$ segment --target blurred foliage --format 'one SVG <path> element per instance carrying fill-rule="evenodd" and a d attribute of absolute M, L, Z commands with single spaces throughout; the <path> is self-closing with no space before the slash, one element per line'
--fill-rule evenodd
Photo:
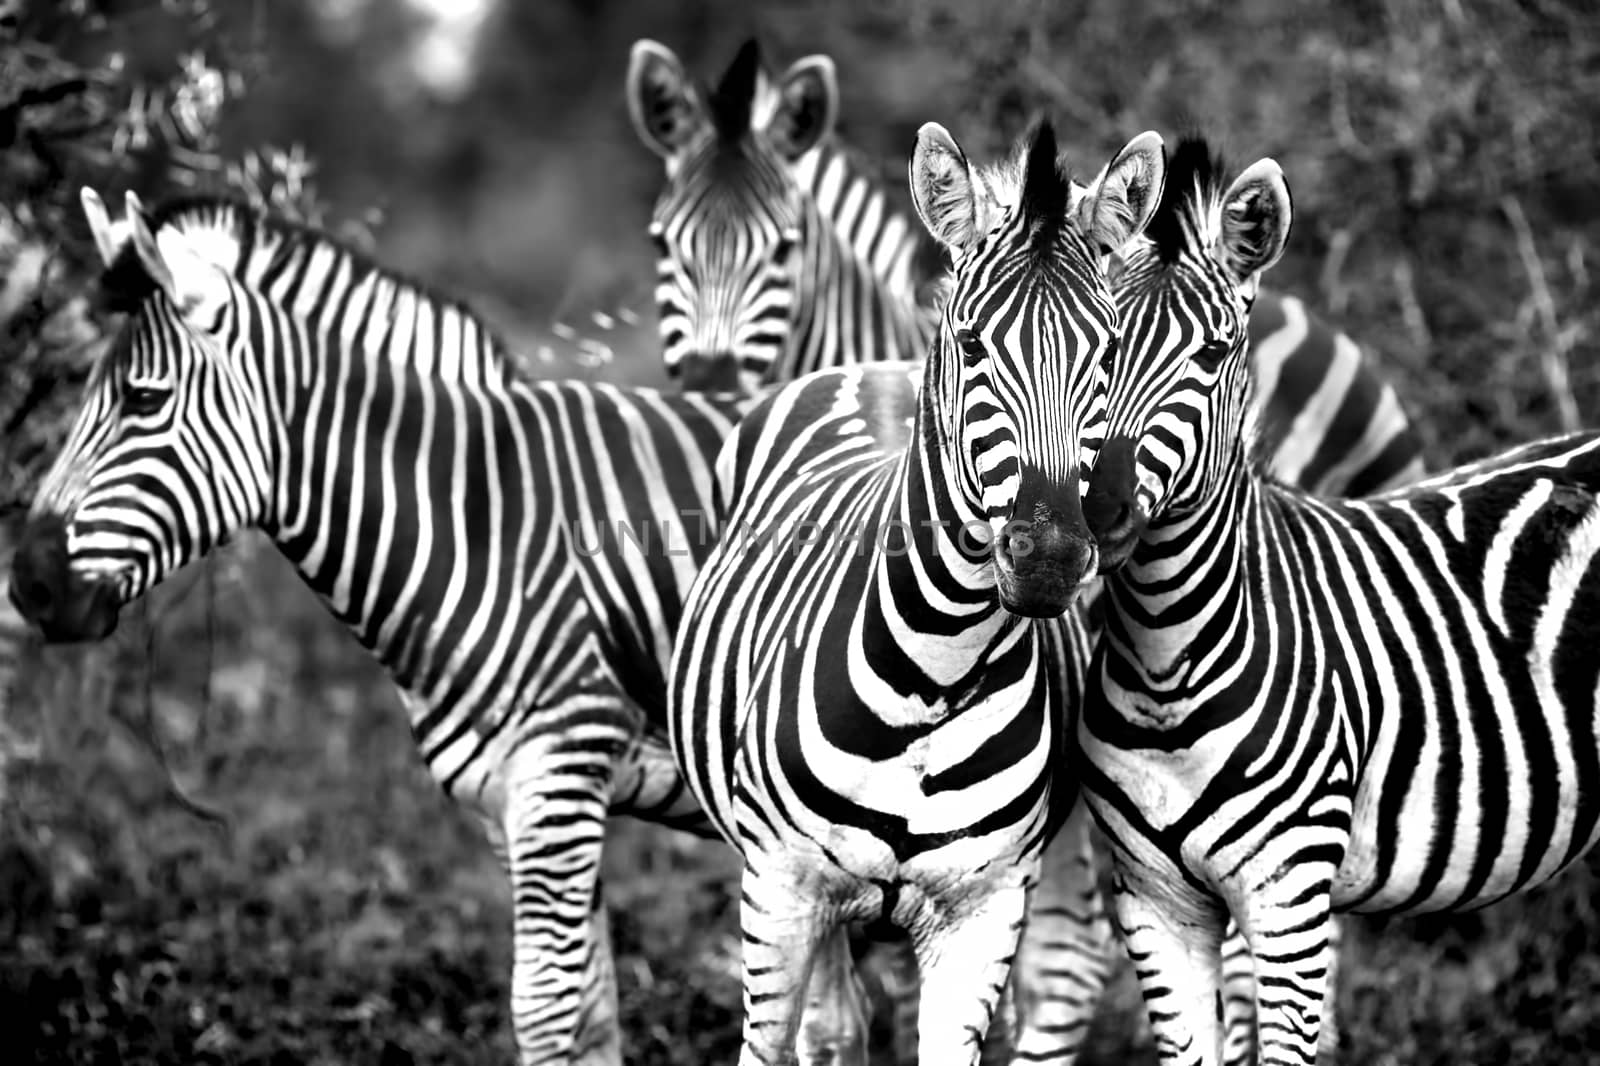
<path fill-rule="evenodd" d="M 1304 297 L 1358 340 L 1396 380 L 1437 465 L 1594 417 L 1600 390 L 1589 260 L 1600 231 L 1591 185 L 1600 148 L 1600 10 L 1580 0 L 1140 0 L 688 0 L 670 5 L 604 0 L 447 5 L 381 0 L 0 0 L 0 503 L 26 496 L 59 439 L 105 327 L 87 296 L 95 263 L 76 201 L 85 182 L 107 195 L 226 188 L 377 246 L 382 259 L 468 297 L 547 373 L 643 383 L 662 380 L 650 342 L 653 259 L 644 232 L 661 165 L 634 139 L 621 98 L 629 45 L 644 35 L 671 45 L 702 78 L 716 79 L 742 39 L 758 34 L 774 67 L 823 51 L 839 64 L 843 136 L 875 159 L 903 204 L 904 158 L 922 121 L 943 121 L 975 158 L 999 154 L 1038 109 L 1051 112 L 1084 172 L 1140 130 L 1200 127 L 1229 148 L 1236 167 L 1268 153 L 1284 164 L 1297 206 L 1289 252 L 1270 282 Z M 419 765 L 389 682 L 257 538 L 250 537 L 154 593 L 107 646 L 28 653 L 2 744 L 15 735 L 0 820 L 0 1045 L 40 1062 L 464 1062 L 512 1055 L 503 1004 L 509 960 L 506 890 L 471 821 L 448 805 Z M 1354 924 L 1342 991 L 1348 1061 L 1578 1063 L 1599 1042 L 1592 865 L 1528 896 L 1467 919 Z M 621 822 L 606 859 L 630 1062 L 685 1063 L 732 1059 L 739 1027 L 731 856 L 726 850 Z M 642 310 L 639 329 L 601 355 L 548 345 L 550 319 L 621 302 Z M 1095 1026 L 1092 1062 L 1151 1061 L 1136 993 L 1124 972 Z"/>

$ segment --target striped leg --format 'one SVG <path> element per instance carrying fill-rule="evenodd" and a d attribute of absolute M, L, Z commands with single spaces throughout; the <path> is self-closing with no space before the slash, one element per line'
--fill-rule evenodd
<path fill-rule="evenodd" d="M 1001 1014 L 1002 1003 L 1026 917 L 1029 891 L 1022 882 L 988 891 L 964 911 L 945 912 L 939 925 L 915 937 L 921 979 L 918 1062 L 923 1066 L 973 1066 L 978 1063 L 992 1021 Z"/>
<path fill-rule="evenodd" d="M 1089 833 L 1091 821 L 1086 804 L 1081 801 L 1044 854 L 1041 881 L 1032 898 L 1013 981 L 1021 1024 L 1015 1057 L 1018 1062 L 1073 1063 L 1085 1036 L 1110 969 L 1115 941 L 1098 887 L 1095 855 Z"/>
<path fill-rule="evenodd" d="M 740 916 L 741 923 L 744 1002 L 743 1042 L 739 1066 L 787 1066 L 794 1063 L 801 1008 L 814 958 L 832 933 L 833 920 L 821 914 L 815 900 L 805 891 L 802 875 L 791 875 L 782 869 L 764 872 L 747 858 L 742 884 Z"/>
<path fill-rule="evenodd" d="M 1160 1062 L 1185 1066 L 1216 1066 L 1221 1060 L 1222 1037 L 1220 1011 L 1221 978 L 1220 951 L 1224 920 L 1222 909 L 1191 897 L 1179 902 L 1170 886 L 1131 886 L 1119 860 L 1115 882 L 1114 903 L 1118 923 L 1144 997 Z"/>
<path fill-rule="evenodd" d="M 804 1066 L 866 1066 L 868 1058 L 869 1021 L 865 991 L 857 974 L 850 946 L 847 926 L 841 923 L 822 941 L 809 981 L 796 1044 L 797 1059 Z"/>
<path fill-rule="evenodd" d="M 511 994 L 512 1019 L 523 1066 L 561 1063 L 608 1066 L 621 1064 L 616 984 L 598 879 L 606 811 L 610 795 L 610 759 L 600 745 L 562 750 L 580 738 L 565 737 L 551 750 L 535 751 L 532 745 L 514 756 L 507 783 L 505 821 L 506 853 L 513 894 L 514 955 Z"/>
<path fill-rule="evenodd" d="M 1332 868 L 1308 863 L 1272 883 L 1270 894 L 1264 891 L 1247 899 L 1241 921 L 1255 958 L 1259 1053 L 1258 1061 L 1265 1066 L 1303 1066 L 1316 1060 L 1321 1038 L 1321 1015 L 1333 972 L 1332 932 L 1334 925 L 1329 890 Z"/>
<path fill-rule="evenodd" d="M 1247 942 L 1236 926 L 1231 925 L 1223 946 L 1224 1023 L 1225 1038 L 1224 1057 L 1225 1066 L 1251 1066 L 1256 1061 L 1257 1047 L 1254 960 Z M 1329 925 L 1329 957 L 1328 976 L 1322 1011 L 1321 1034 L 1318 1046 L 1319 1061 L 1335 1062 L 1340 1044 L 1337 1022 L 1338 965 L 1343 925 L 1336 917 Z"/>

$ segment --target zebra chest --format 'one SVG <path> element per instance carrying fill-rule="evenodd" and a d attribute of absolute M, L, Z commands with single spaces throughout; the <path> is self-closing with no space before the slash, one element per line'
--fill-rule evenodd
<path fill-rule="evenodd" d="M 998 696 L 953 706 L 942 703 L 932 706 L 912 697 L 863 692 L 847 684 L 843 673 L 824 670 L 805 679 L 778 669 L 745 714 L 734 769 L 740 805 L 752 816 L 738 819 L 785 837 L 784 848 L 818 849 L 853 877 L 890 877 L 924 861 L 932 872 L 950 867 L 953 854 L 971 870 L 1003 858 L 1010 861 L 1047 802 L 1051 736 L 1044 709 Z"/>

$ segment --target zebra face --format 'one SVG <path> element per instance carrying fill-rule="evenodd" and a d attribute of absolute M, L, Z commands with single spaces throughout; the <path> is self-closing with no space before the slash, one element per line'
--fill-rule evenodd
<path fill-rule="evenodd" d="M 934 389 L 954 480 L 986 519 L 989 548 L 1001 602 L 1009 611 L 1030 616 L 1052 616 L 1064 610 L 1096 567 L 1096 545 L 1083 519 L 1080 495 L 1081 473 L 1093 464 L 1106 417 L 1107 357 L 1116 349 L 1120 324 L 1103 271 L 1108 254 L 1139 235 L 1159 195 L 1166 164 L 1159 137 L 1149 133 L 1128 144 L 1088 190 L 1072 185 L 1058 166 L 1053 128 L 1041 123 L 1020 160 L 986 172 L 975 172 L 947 132 L 931 123 L 921 129 L 911 167 L 912 196 L 928 231 L 951 251 L 954 266 L 940 334 L 930 358 L 929 388 Z"/>
<path fill-rule="evenodd" d="M 642 40 L 634 44 L 627 83 L 630 112 L 640 139 L 665 160 L 667 184 L 656 203 L 649 231 L 657 253 L 657 300 L 666 371 L 692 391 L 754 391 L 792 342 L 798 300 L 800 251 L 810 229 L 807 202 L 791 166 L 830 132 L 838 109 L 833 62 L 822 55 L 799 60 L 775 81 L 767 75 L 753 40 L 742 47 L 715 90 L 708 93 L 690 80 L 674 53 L 653 41 Z"/>
<path fill-rule="evenodd" d="M 106 288 L 113 307 L 128 316 L 93 370 L 68 440 L 41 484 L 14 556 L 11 595 L 18 609 L 52 641 L 101 639 L 115 628 L 120 608 L 172 571 L 209 550 L 259 510 L 265 466 L 238 375 L 228 359 L 224 339 L 236 317 L 237 290 L 226 273 L 197 254 L 170 228 L 153 237 L 131 196 L 127 220 L 113 229 L 97 196 L 85 190 L 85 209 L 107 268 Z"/>
<path fill-rule="evenodd" d="M 1248 364 L 1248 317 L 1263 272 L 1279 259 L 1288 236 L 1292 207 L 1282 172 L 1272 160 L 1257 161 L 1224 190 L 1222 166 L 1202 140 L 1185 139 L 1174 154 L 1165 195 L 1139 247 L 1129 252 L 1113 278 L 1124 330 L 1122 350 L 1112 364 L 1107 437 L 1084 507 L 1100 546 L 1103 572 L 1125 563 L 1154 516 L 1183 514 L 1221 490 L 1220 479 L 1250 442 L 1251 380 Z"/>

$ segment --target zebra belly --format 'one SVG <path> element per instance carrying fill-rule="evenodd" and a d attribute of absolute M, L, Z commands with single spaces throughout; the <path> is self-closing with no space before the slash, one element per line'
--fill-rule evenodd
<path fill-rule="evenodd" d="M 1600 783 L 1584 768 L 1600 766 L 1600 732 L 1592 728 L 1600 694 L 1592 694 L 1585 712 L 1551 706 L 1542 723 L 1553 730 L 1556 720 L 1590 722 L 1588 736 L 1572 736 L 1563 725 L 1559 742 L 1548 746 L 1556 754 L 1554 770 L 1530 768 L 1512 737 L 1495 739 L 1512 753 L 1509 759 L 1484 760 L 1469 733 L 1461 739 L 1461 755 L 1446 761 L 1428 745 L 1396 754 L 1392 737 L 1385 735 L 1364 769 L 1353 813 L 1350 843 L 1334 884 L 1334 906 L 1366 913 L 1420 913 L 1478 908 L 1550 879 L 1592 847 L 1600 835 Z"/>

